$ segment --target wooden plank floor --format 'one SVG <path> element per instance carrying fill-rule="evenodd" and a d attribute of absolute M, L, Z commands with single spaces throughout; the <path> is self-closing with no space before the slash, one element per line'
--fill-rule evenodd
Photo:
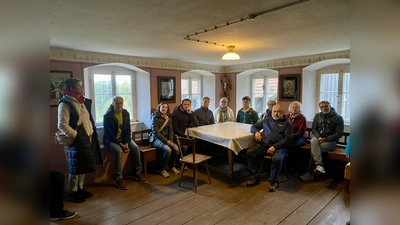
<path fill-rule="evenodd" d="M 291 174 L 289 181 L 282 182 L 275 193 L 268 192 L 267 176 L 262 178 L 262 184 L 251 188 L 244 187 L 248 178 L 246 172 L 237 175 L 234 182 L 230 182 L 223 176 L 211 171 L 212 184 L 206 183 L 208 177 L 201 168 L 199 174 L 198 194 L 193 193 L 192 171 L 190 167 L 185 173 L 182 185 L 189 188 L 178 187 L 179 176 L 171 174 L 170 178 L 164 178 L 157 174 L 148 174 L 148 184 L 142 185 L 131 179 L 125 179 L 130 186 L 129 190 L 123 191 L 116 188 L 113 180 L 85 187 L 95 195 L 83 203 L 74 203 L 65 201 L 65 209 L 78 211 L 78 215 L 74 219 L 54 221 L 49 224 L 68 224 L 81 225 L 102 224 L 106 225 L 119 224 L 230 224 L 331 224 L 345 224 L 350 218 L 350 195 L 343 190 L 344 181 L 337 182 L 330 178 L 325 177 L 309 182 L 303 182 L 298 178 L 298 174 Z M 283 179 L 284 174 L 280 174 Z"/>

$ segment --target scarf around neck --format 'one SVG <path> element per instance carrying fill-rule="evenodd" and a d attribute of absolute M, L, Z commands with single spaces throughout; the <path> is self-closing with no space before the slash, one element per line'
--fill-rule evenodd
<path fill-rule="evenodd" d="M 225 122 L 229 120 L 229 115 L 227 111 L 228 111 L 228 106 L 224 108 L 220 107 L 219 106 L 221 113 L 219 115 L 218 122 Z"/>
<path fill-rule="evenodd" d="M 294 116 L 291 112 L 290 114 L 290 118 L 293 119 L 297 118 L 300 114 L 301 113 L 294 114 Z"/>
<path fill-rule="evenodd" d="M 75 97 L 78 101 L 79 103 L 83 104 L 85 99 L 84 95 L 81 95 L 81 96 L 77 98 L 75 93 L 70 90 L 62 90 L 62 94 L 64 95 L 68 95 L 72 97 Z"/>

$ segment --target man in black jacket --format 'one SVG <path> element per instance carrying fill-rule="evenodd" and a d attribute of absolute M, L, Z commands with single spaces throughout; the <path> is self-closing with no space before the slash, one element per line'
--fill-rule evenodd
<path fill-rule="evenodd" d="M 253 147 L 247 150 L 246 154 L 250 173 L 254 177 L 245 184 L 248 188 L 260 184 L 260 179 L 257 167 L 257 159 L 266 155 L 272 155 L 270 178 L 269 179 L 269 191 L 274 192 L 278 185 L 278 177 L 282 166 L 283 160 L 286 155 L 288 150 L 287 148 L 291 143 L 293 136 L 293 128 L 291 123 L 287 121 L 287 120 L 280 105 L 274 105 L 272 109 L 272 117 L 266 117 L 262 120 L 251 126 L 251 133 L 254 133 L 257 144 Z"/>
<path fill-rule="evenodd" d="M 135 168 L 136 174 L 134 177 L 138 182 L 143 184 L 147 183 L 143 176 L 141 172 L 142 168 L 140 157 L 140 152 L 139 148 L 135 142 L 131 139 L 130 117 L 129 112 L 123 108 L 124 99 L 120 96 L 114 96 L 112 104 L 109 108 L 104 116 L 103 125 L 104 123 L 104 133 L 103 142 L 104 146 L 109 147 L 114 151 L 115 155 L 116 184 L 117 188 L 123 190 L 129 189 L 125 182 L 122 178 L 122 154 L 130 152 L 132 155 L 133 161 Z"/>
<path fill-rule="evenodd" d="M 327 101 L 321 101 L 319 105 L 321 112 L 316 114 L 313 121 L 312 126 L 312 132 L 314 136 L 311 140 L 311 154 L 308 171 L 304 175 L 300 176 L 301 180 L 305 181 L 314 180 L 314 174 L 321 174 L 325 172 L 322 161 L 322 153 L 334 150 L 336 147 L 338 140 L 343 136 L 344 126 L 344 122 L 343 117 L 336 113 L 335 109 L 331 107 L 330 103 Z"/>

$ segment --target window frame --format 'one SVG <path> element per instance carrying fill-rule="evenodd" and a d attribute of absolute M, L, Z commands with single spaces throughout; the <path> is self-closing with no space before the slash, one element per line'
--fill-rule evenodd
<path fill-rule="evenodd" d="M 192 104 L 192 109 L 193 111 L 200 107 L 201 107 L 201 101 L 203 94 L 203 81 L 202 76 L 198 75 L 200 76 L 190 76 L 186 77 L 182 76 L 181 79 L 181 86 L 183 82 L 183 80 L 188 80 L 188 94 L 183 94 L 183 90 L 181 87 L 181 98 L 182 100 L 186 98 L 183 97 L 183 95 L 188 95 L 188 99 L 190 99 L 193 103 L 193 95 L 199 95 L 200 99 L 200 106 L 198 107 L 194 107 Z M 198 81 L 200 85 L 200 93 L 198 94 L 193 94 L 192 87 L 192 81 Z"/>
<path fill-rule="evenodd" d="M 278 87 L 279 75 L 276 75 L 276 77 L 272 75 L 252 75 L 251 77 L 250 86 L 251 100 L 252 98 L 251 107 L 256 110 L 257 110 L 255 98 L 255 94 L 256 94 L 254 90 L 255 90 L 254 80 L 258 79 L 262 79 L 264 80 L 263 99 L 264 99 L 263 104 L 262 106 L 263 110 L 262 112 L 257 112 L 260 114 L 264 112 L 267 108 L 267 103 L 269 99 L 267 98 L 268 94 L 272 93 L 273 94 L 275 92 L 268 92 L 268 89 L 269 85 L 266 85 L 270 79 L 276 79 L 277 87 L 277 89 L 275 93 L 276 99 L 271 99 L 277 101 L 278 93 Z"/>
<path fill-rule="evenodd" d="M 94 89 L 94 75 L 96 74 L 111 75 L 111 86 L 112 90 L 111 95 L 112 97 L 116 95 L 116 75 L 127 75 L 131 77 L 132 103 L 132 112 L 128 109 L 127 109 L 131 116 L 132 117 L 130 121 L 131 124 L 138 121 L 137 100 L 136 76 L 136 72 L 132 70 L 126 68 L 113 66 L 103 66 L 105 67 L 89 68 L 87 78 L 89 82 L 85 81 L 85 88 L 87 92 L 87 97 L 92 100 L 92 114 L 95 121 L 95 126 L 103 126 L 103 122 L 97 122 L 96 113 L 96 105 Z"/>
<path fill-rule="evenodd" d="M 342 110 L 343 112 L 342 106 L 344 103 L 343 93 L 344 84 L 343 82 L 345 73 L 349 73 L 351 78 L 350 68 L 347 66 L 343 67 L 333 68 L 324 68 L 317 71 L 317 79 L 316 86 L 317 84 L 316 91 L 317 91 L 316 95 L 316 99 L 315 108 L 316 112 L 320 112 L 319 105 L 321 94 L 321 83 L 322 75 L 325 74 L 338 74 L 338 93 L 337 91 L 335 102 L 330 102 L 332 107 L 334 107 L 337 113 L 341 115 L 342 115 L 345 124 L 349 124 L 351 123 L 351 119 L 347 120 L 344 118 Z M 351 97 L 351 91 L 347 92 L 345 93 L 348 93 Z M 349 82 L 349 88 L 351 84 Z M 350 112 L 350 107 L 349 110 Z"/>

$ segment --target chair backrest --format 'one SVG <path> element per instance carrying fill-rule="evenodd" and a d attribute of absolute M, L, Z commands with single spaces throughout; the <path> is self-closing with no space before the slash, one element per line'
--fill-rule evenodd
<path fill-rule="evenodd" d="M 141 130 L 133 131 L 132 134 L 132 140 L 135 141 L 136 144 L 141 145 L 149 145 L 149 135 L 151 131 L 151 129 L 144 129 L 146 130 Z"/>
<path fill-rule="evenodd" d="M 181 146 L 187 146 L 192 148 L 193 162 L 195 162 L 196 148 L 196 139 L 194 138 L 178 137 L 180 136 L 175 135 L 177 142 L 178 147 L 180 152 L 180 158 L 183 158 L 183 155 Z"/>

